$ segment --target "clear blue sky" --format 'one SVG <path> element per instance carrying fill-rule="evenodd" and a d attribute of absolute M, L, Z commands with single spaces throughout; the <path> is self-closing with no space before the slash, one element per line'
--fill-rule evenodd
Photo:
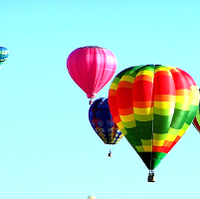
<path fill-rule="evenodd" d="M 93 194 L 98 199 L 145 199 L 150 197 L 155 199 L 182 198 L 198 198 L 200 193 L 199 186 L 200 172 L 199 168 L 200 136 L 192 125 L 180 141 L 158 166 L 155 170 L 156 183 L 147 183 L 148 170 L 124 137 L 118 145 L 112 147 L 114 153 L 112 158 L 107 157 L 109 146 L 103 144 L 92 129 L 88 120 L 88 100 L 84 92 L 71 79 L 66 68 L 66 60 L 69 54 L 75 49 L 82 46 L 91 45 L 106 47 L 116 55 L 118 62 L 117 73 L 130 66 L 153 63 L 179 67 L 189 73 L 199 86 L 200 58 L 199 50 L 200 42 L 200 0 L 194 0 L 88 0 L 1 0 L 0 5 L 1 9 L 0 36 L 0 45 L 7 47 L 10 52 L 9 58 L 2 66 L 0 73 L 0 188 L 0 199 L 86 199 L 88 195 Z M 110 82 L 98 93 L 97 97 L 107 97 Z"/>

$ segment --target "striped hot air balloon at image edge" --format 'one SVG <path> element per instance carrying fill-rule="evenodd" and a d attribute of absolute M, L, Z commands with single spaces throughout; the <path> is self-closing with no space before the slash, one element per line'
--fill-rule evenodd
<path fill-rule="evenodd" d="M 2 46 L 0 46 L 0 67 L 2 65 L 5 60 L 6 62 L 6 60 L 8 57 L 9 53 L 8 49 Z"/>
<path fill-rule="evenodd" d="M 182 70 L 174 67 L 155 65 L 141 65 L 143 66 L 131 67 L 124 70 L 115 77 L 110 87 L 108 100 L 111 113 L 115 122 L 128 141 L 138 154 L 149 170 L 149 181 L 154 181 L 154 173 L 153 171 L 160 162 L 180 139 L 189 127 L 197 111 L 199 100 L 199 95 L 198 88 L 192 77 Z"/>
<path fill-rule="evenodd" d="M 199 102 L 199 107 L 197 111 L 196 115 L 192 123 L 193 123 L 194 127 L 196 128 L 199 133 L 200 133 L 200 104 Z M 200 93 L 200 88 L 199 90 L 199 95 Z"/>

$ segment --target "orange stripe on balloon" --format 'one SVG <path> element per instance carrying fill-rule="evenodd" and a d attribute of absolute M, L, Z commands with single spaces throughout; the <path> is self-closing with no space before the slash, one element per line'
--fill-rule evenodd
<path fill-rule="evenodd" d="M 174 141 L 176 144 L 178 142 L 181 137 L 178 135 Z"/>
<path fill-rule="evenodd" d="M 126 81 L 120 81 L 119 85 L 118 83 L 118 88 L 127 88 L 132 89 L 133 87 L 133 83 Z"/>
<path fill-rule="evenodd" d="M 155 72 L 155 76 L 159 75 L 160 76 L 170 76 L 168 77 L 172 78 L 172 76 L 170 72 L 165 70 L 166 71 L 157 71 Z"/>
<path fill-rule="evenodd" d="M 133 108 L 123 108 L 125 109 L 120 109 L 119 111 L 121 115 L 128 115 L 133 113 Z"/>
<path fill-rule="evenodd" d="M 115 90 L 109 90 L 109 97 L 112 96 L 116 96 L 117 91 Z"/>
<path fill-rule="evenodd" d="M 176 95 L 190 96 L 191 92 L 190 89 L 179 89 L 181 90 L 176 90 Z"/>
<path fill-rule="evenodd" d="M 174 95 L 154 95 L 154 101 L 168 101 L 172 102 L 175 101 L 176 96 Z"/>
<path fill-rule="evenodd" d="M 151 101 L 133 101 L 134 105 L 134 107 L 139 108 L 144 108 L 153 107 L 153 102 Z"/>
<path fill-rule="evenodd" d="M 140 75 L 136 77 L 134 81 L 134 83 L 138 81 L 146 81 L 153 82 L 153 80 L 152 76 L 144 75 Z"/>
<path fill-rule="evenodd" d="M 165 142 L 163 144 L 164 147 L 170 147 L 170 146 L 172 143 L 172 141 L 165 140 Z"/>
<path fill-rule="evenodd" d="M 182 137 L 178 136 L 177 136 L 174 141 L 173 141 L 171 145 L 166 152 L 168 153 L 176 144 L 180 139 Z"/>

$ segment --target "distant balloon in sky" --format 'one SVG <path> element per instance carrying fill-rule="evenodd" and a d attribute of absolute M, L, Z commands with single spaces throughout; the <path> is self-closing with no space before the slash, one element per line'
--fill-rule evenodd
<path fill-rule="evenodd" d="M 98 98 L 100 99 L 95 100 L 89 109 L 89 120 L 92 127 L 96 133 L 102 140 L 105 144 L 116 144 L 120 141 L 123 136 L 123 135 L 120 131 L 113 120 L 112 116 L 109 109 L 108 103 L 108 99 L 102 98 Z"/>
<path fill-rule="evenodd" d="M 113 76 L 116 70 L 117 64 L 117 60 L 115 56 L 112 52 L 107 49 L 95 46 L 84 46 L 86 47 L 81 47 L 76 49 L 68 56 L 67 63 L 67 68 L 70 75 L 77 85 L 86 93 L 87 97 L 91 99 L 95 97 L 98 92 L 106 85 Z"/>
<path fill-rule="evenodd" d="M 0 46 L 0 66 L 8 57 L 9 51 L 7 50 L 8 49 L 2 46 Z"/>
<path fill-rule="evenodd" d="M 99 98 L 93 102 L 89 109 L 89 120 L 92 127 L 96 133 L 105 144 L 113 145 L 116 144 L 122 139 L 123 135 L 115 123 L 110 112 L 108 104 L 108 99 L 104 98 Z M 112 157 L 112 151 L 110 150 L 108 154 L 109 157 Z"/>
<path fill-rule="evenodd" d="M 86 198 L 89 199 L 95 199 L 97 198 L 93 195 L 90 195 Z"/>
<path fill-rule="evenodd" d="M 154 170 L 156 167 L 166 155 L 180 139 L 189 127 L 195 117 L 199 104 L 199 93 L 197 85 L 191 76 L 182 70 L 174 67 L 158 65 L 143 65 L 141 66 L 131 67 L 118 74 L 114 79 L 110 87 L 108 100 L 111 113 L 115 122 L 128 141 L 135 150 L 149 170 L 148 182 L 154 182 Z"/>
<path fill-rule="evenodd" d="M 193 124 L 199 133 L 200 133 L 200 104 L 199 102 L 199 107 L 197 111 L 196 115 L 193 121 Z M 199 90 L 199 95 L 200 93 L 200 88 Z"/>

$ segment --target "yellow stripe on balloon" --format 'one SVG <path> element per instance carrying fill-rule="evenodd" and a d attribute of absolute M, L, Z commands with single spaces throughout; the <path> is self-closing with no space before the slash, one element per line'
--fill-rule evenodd
<path fill-rule="evenodd" d="M 166 137 L 166 140 L 169 141 L 174 141 L 177 135 L 170 134 L 168 133 Z"/>
<path fill-rule="evenodd" d="M 134 114 L 141 115 L 146 115 L 153 114 L 153 108 L 151 107 L 147 107 L 149 108 L 134 108 L 133 111 L 134 109 Z"/>
<path fill-rule="evenodd" d="M 199 101 L 198 98 L 197 100 L 198 96 L 193 96 L 191 102 L 192 105 L 199 105 Z"/>
<path fill-rule="evenodd" d="M 175 103 L 174 102 L 170 102 L 164 101 L 165 102 L 159 101 L 154 101 L 154 106 L 155 108 L 168 109 L 174 108 Z"/>
<path fill-rule="evenodd" d="M 177 70 L 176 67 L 169 66 L 165 66 L 166 68 L 170 70 L 175 69 Z"/>
<path fill-rule="evenodd" d="M 181 137 L 183 136 L 186 131 L 182 129 L 180 130 L 178 135 Z"/>
<path fill-rule="evenodd" d="M 127 115 L 120 115 L 121 120 L 127 122 L 133 122 L 131 121 L 135 120 L 134 115 L 133 114 L 129 114 Z"/>
<path fill-rule="evenodd" d="M 125 81 L 128 82 L 133 83 L 135 78 L 129 75 L 126 75 L 122 76 L 122 77 L 120 81 L 121 83 L 121 81 Z"/>
<path fill-rule="evenodd" d="M 155 73 L 159 72 L 159 71 L 163 72 L 163 71 L 167 72 L 167 73 L 171 78 L 172 76 L 172 75 L 168 68 L 161 66 L 163 67 L 159 67 L 155 68 Z"/>
<path fill-rule="evenodd" d="M 199 94 L 199 90 L 197 86 L 191 86 L 191 90 L 192 90 L 191 96 L 192 100 L 191 99 L 191 104 L 195 105 L 199 105 L 199 96 L 200 98 Z"/>
<path fill-rule="evenodd" d="M 187 96 L 182 96 L 178 95 L 177 97 L 176 95 L 176 102 L 183 103 L 191 103 L 191 95 Z"/>
<path fill-rule="evenodd" d="M 163 146 L 165 140 L 159 140 L 153 139 L 153 146 Z"/>
<path fill-rule="evenodd" d="M 110 87 L 110 90 L 117 90 L 118 84 L 114 83 L 112 83 Z"/>
<path fill-rule="evenodd" d="M 182 136 L 189 127 L 189 126 L 191 126 L 186 123 L 184 123 L 184 124 L 178 135 L 181 136 Z"/>
<path fill-rule="evenodd" d="M 197 92 L 199 95 L 199 89 L 197 85 L 192 85 L 190 88 L 191 91 L 193 92 Z"/>
<path fill-rule="evenodd" d="M 122 132 L 122 129 L 124 129 L 123 132 L 124 135 L 128 134 L 127 133 L 125 129 L 124 128 L 124 126 L 122 122 L 121 121 L 117 123 L 116 123 L 121 132 Z"/>
<path fill-rule="evenodd" d="M 143 148 L 145 152 L 152 152 L 152 146 L 147 146 L 143 145 Z"/>
<path fill-rule="evenodd" d="M 149 76 L 154 77 L 154 72 L 149 70 L 141 70 L 143 71 L 139 71 L 136 76 L 137 77 L 141 75 L 145 75 Z"/>

